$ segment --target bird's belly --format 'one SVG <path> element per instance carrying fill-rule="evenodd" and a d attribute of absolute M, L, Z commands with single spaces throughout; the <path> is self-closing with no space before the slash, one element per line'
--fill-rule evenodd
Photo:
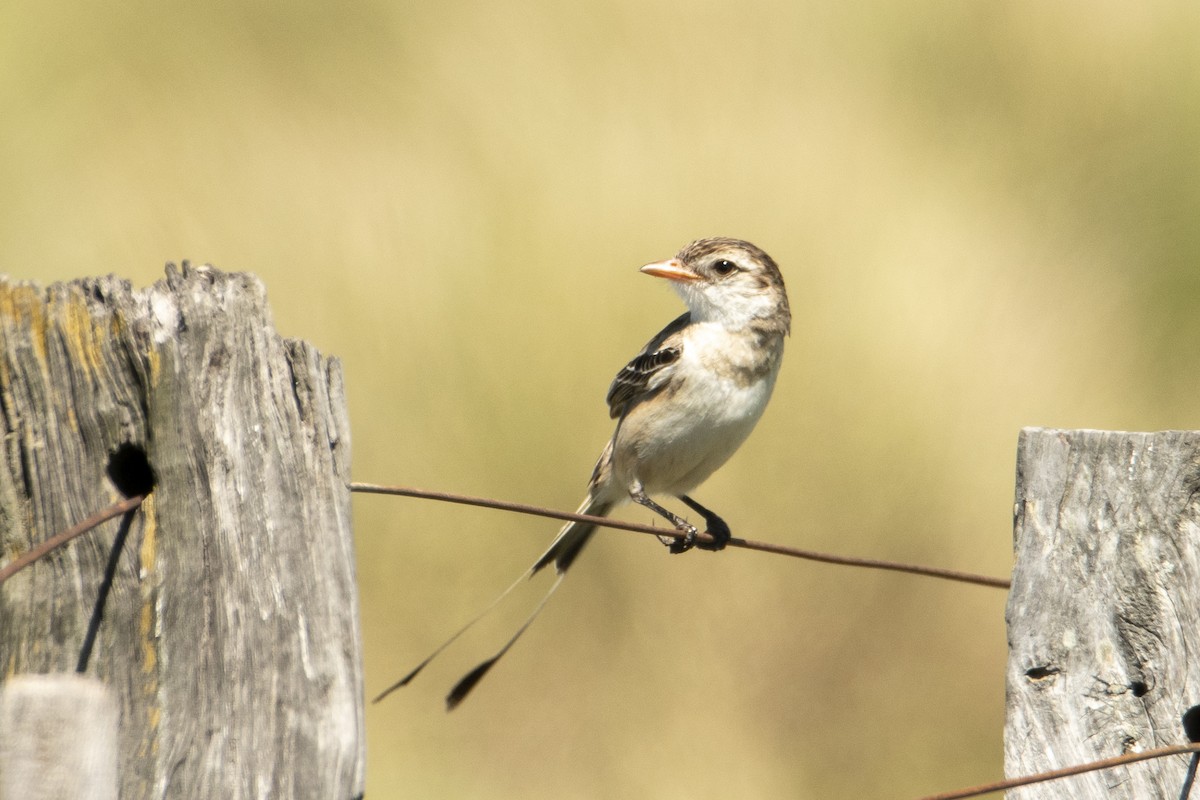
<path fill-rule="evenodd" d="M 627 487 L 638 481 L 649 494 L 686 494 L 704 481 L 729 458 L 746 439 L 759 419 L 769 399 L 774 381 L 768 378 L 746 385 L 713 376 L 705 376 L 671 397 L 659 397 L 663 402 L 648 402 L 632 409 L 620 426 L 614 450 L 616 474 L 619 482 Z"/>

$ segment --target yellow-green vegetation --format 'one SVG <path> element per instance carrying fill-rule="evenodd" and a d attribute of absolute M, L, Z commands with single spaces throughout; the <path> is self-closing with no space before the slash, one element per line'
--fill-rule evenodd
<path fill-rule="evenodd" d="M 872 1 L 863 3 L 711 2 L 186 3 L 13 2 L 0 8 L 0 273 L 43 281 L 114 272 L 145 285 L 161 276 L 162 261 L 186 259 L 259 274 L 269 288 L 279 329 L 343 358 L 353 421 L 355 476 L 574 508 L 610 427 L 602 400 L 613 373 L 682 306 L 665 287 L 635 270 L 701 235 L 741 236 L 766 248 L 785 270 L 797 323 L 773 404 L 750 442 L 696 495 L 746 537 L 999 574 L 1009 571 L 1014 450 L 1021 425 L 1150 430 L 1199 427 L 1200 12 L 1191 3 Z M 732 551 L 671 557 L 651 538 L 616 532 L 600 535 L 546 615 L 463 708 L 446 717 L 440 699 L 452 682 L 506 636 L 541 587 L 519 596 L 409 687 L 368 711 L 368 797 L 602 798 L 906 797 L 1000 776 L 1005 644 L 1003 592 Z M 528 565 L 556 531 L 552 522 L 411 500 L 357 497 L 355 507 L 369 693 L 382 689 Z"/>

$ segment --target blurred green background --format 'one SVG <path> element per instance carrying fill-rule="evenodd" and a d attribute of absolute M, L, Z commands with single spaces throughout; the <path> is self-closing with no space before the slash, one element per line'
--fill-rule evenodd
<path fill-rule="evenodd" d="M 1002 575 L 1009 571 L 1014 457 L 1018 429 L 1027 425 L 1146 430 L 1199 427 L 1200 7 L 1183 2 L 639 2 L 76 3 L 8 1 L 0 13 L 0 272 L 43 281 L 114 272 L 144 286 L 181 258 L 259 274 L 268 285 L 279 329 L 343 358 L 353 421 L 355 478 L 482 494 L 573 509 L 610 428 L 602 399 L 612 376 L 682 306 L 666 286 L 635 271 L 701 235 L 736 235 L 763 245 L 783 266 L 797 322 L 774 402 L 750 442 L 698 494 L 744 536 L 843 553 L 902 559 Z M 600 537 L 537 626 L 457 713 L 442 712 L 444 691 L 511 631 L 541 587 L 519 595 L 400 694 L 368 709 L 368 797 L 602 798 L 907 797 L 1000 777 L 1005 647 L 1003 592 L 736 551 L 671 557 L 652 539 L 611 532 Z M 557 530 L 547 521 L 414 500 L 355 498 L 368 692 L 381 690 L 523 570 Z"/>

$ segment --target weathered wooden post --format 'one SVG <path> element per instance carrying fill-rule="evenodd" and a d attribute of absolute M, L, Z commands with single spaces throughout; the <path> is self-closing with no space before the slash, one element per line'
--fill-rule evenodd
<path fill-rule="evenodd" d="M 118 778 L 121 798 L 354 798 L 362 793 L 364 772 L 362 675 L 349 500 L 349 431 L 339 364 L 302 342 L 282 339 L 273 330 L 263 286 L 256 278 L 184 265 L 182 272 L 169 265 L 166 279 L 138 292 L 114 276 L 43 287 L 0 281 L 0 566 L 41 540 L 120 498 L 117 487 L 137 472 L 143 453 L 157 480 L 153 492 L 133 517 L 87 672 L 103 681 L 120 710 Z M 114 520 L 0 585 L 0 660 L 4 675 L 73 671 L 118 525 Z"/>
<path fill-rule="evenodd" d="M 1019 442 L 1015 519 L 1016 562 L 1007 613 L 1010 654 L 1007 673 L 1006 773 L 1010 778 L 1132 752 L 1186 742 L 1180 720 L 1186 709 L 1200 702 L 1200 432 L 1130 433 L 1025 429 Z M 1178 798 L 1189 759 L 1175 756 L 1013 790 L 1012 798 L 1130 798 Z"/>

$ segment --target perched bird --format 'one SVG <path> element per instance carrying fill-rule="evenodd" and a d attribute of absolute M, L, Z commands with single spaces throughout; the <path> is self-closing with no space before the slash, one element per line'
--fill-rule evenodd
<path fill-rule="evenodd" d="M 617 420 L 616 429 L 595 466 L 580 514 L 603 516 L 629 500 L 646 507 L 670 521 L 684 537 L 660 537 L 674 554 L 693 547 L 721 550 L 730 538 L 729 528 L 722 519 L 688 495 L 722 465 L 746 439 L 766 407 L 778 375 L 791 319 L 784 283 L 778 267 L 768 254 L 749 242 L 730 238 L 706 238 L 687 244 L 674 258 L 645 265 L 640 271 L 669 281 L 689 310 L 666 326 L 618 373 L 606 395 L 610 416 Z M 486 614 L 523 581 L 553 563 L 558 577 L 529 617 L 499 651 L 462 678 L 447 697 L 448 710 L 455 708 L 533 622 L 595 531 L 595 524 L 572 522 L 565 525 L 548 549 L 521 578 L 407 675 L 375 698 L 376 702 L 412 680 L 435 657 Z M 702 517 L 715 542 L 709 545 L 696 543 L 697 528 L 651 499 L 650 495 L 673 495 Z"/>

